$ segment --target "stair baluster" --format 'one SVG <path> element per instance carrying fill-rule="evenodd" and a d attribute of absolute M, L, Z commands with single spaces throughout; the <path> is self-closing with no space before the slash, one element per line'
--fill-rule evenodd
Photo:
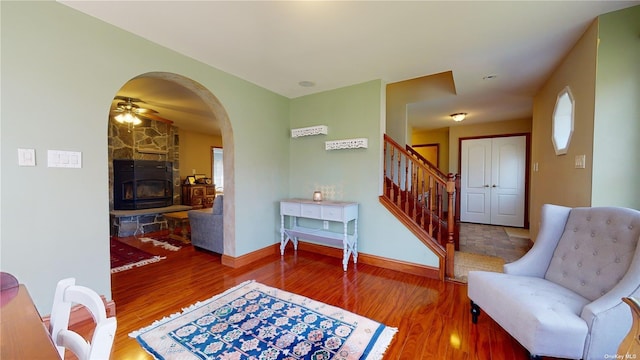
<path fill-rule="evenodd" d="M 440 261 L 441 277 L 453 277 L 453 258 L 454 250 L 458 247 L 457 214 L 457 197 L 459 182 L 454 174 L 445 175 L 433 165 L 408 146 L 404 149 L 385 134 L 383 149 L 383 162 L 384 186 L 383 193 L 380 197 L 380 201 L 424 243 L 437 255 Z"/>

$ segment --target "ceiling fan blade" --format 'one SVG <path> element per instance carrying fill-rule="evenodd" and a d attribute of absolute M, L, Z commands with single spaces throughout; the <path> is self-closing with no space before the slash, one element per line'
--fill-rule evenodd
<path fill-rule="evenodd" d="M 173 121 L 170 120 L 150 113 L 145 113 L 147 114 L 138 114 L 140 117 L 152 120 L 157 121 L 163 122 L 169 124 L 173 124 Z"/>
<path fill-rule="evenodd" d="M 126 102 L 136 103 L 137 102 L 144 103 L 146 102 L 138 98 L 133 98 L 119 95 L 114 98 L 115 99 L 122 100 Z"/>
<path fill-rule="evenodd" d="M 133 111 L 137 114 L 143 115 L 148 114 L 157 114 L 158 112 L 158 111 L 148 108 L 138 108 Z"/>
<path fill-rule="evenodd" d="M 145 118 L 150 120 L 163 122 L 169 124 L 173 124 L 173 121 L 167 119 L 157 115 L 159 111 L 149 108 L 143 108 L 135 103 L 147 103 L 139 98 L 134 98 L 118 95 L 113 99 L 122 101 L 117 103 L 113 111 L 116 112 L 125 112 L 129 111 L 133 112 L 137 116 L 141 118 Z"/>

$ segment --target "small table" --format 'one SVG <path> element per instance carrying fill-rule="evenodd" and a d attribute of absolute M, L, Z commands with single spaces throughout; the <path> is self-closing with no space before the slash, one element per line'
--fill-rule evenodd
<path fill-rule="evenodd" d="M 170 233 L 169 237 L 184 242 L 182 243 L 189 244 L 190 242 L 189 233 L 188 229 L 189 225 L 188 211 L 181 211 L 179 212 L 165 213 L 164 216 L 168 221 Z M 176 224 L 180 226 L 181 230 L 181 235 L 174 234 Z"/>
<path fill-rule="evenodd" d="M 285 199 L 280 202 L 281 226 L 281 238 L 280 251 L 283 256 L 287 242 L 291 241 L 296 252 L 299 238 L 342 245 L 343 251 L 343 270 L 347 272 L 348 259 L 352 254 L 354 264 L 357 263 L 358 253 L 357 249 L 358 235 L 358 203 L 354 202 L 324 201 L 314 201 L 303 199 Z M 321 220 L 323 224 L 323 229 L 301 226 L 297 220 L 302 218 Z M 337 222 L 342 223 L 343 232 L 334 232 L 329 230 L 329 222 Z M 353 221 L 353 233 L 348 233 L 348 224 Z M 290 225 L 285 227 L 285 217 L 290 217 Z"/>
<path fill-rule="evenodd" d="M 5 359 L 60 359 L 58 352 L 24 284 L 17 287 L 4 290 L 0 292 L 2 298 L 0 302 L 0 331 L 2 335 L 0 339 L 0 358 Z"/>

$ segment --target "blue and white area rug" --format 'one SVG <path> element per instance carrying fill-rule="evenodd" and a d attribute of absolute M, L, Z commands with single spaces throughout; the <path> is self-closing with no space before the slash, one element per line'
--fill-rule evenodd
<path fill-rule="evenodd" d="M 129 335 L 137 340 L 143 348 L 157 359 L 285 359 L 289 360 L 298 359 L 381 359 L 397 330 L 345 310 L 298 295 L 263 285 L 254 281 L 247 281 L 205 301 L 194 304 L 180 313 L 169 316 Z"/>

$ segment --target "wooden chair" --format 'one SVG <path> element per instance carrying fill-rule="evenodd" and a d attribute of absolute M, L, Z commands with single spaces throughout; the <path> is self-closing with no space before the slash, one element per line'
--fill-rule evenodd
<path fill-rule="evenodd" d="M 106 309 L 103 301 L 97 293 L 87 287 L 75 285 L 75 278 L 67 278 L 58 282 L 54 298 L 49 327 L 52 339 L 58 350 L 60 357 L 64 359 L 65 349 L 69 349 L 81 360 L 102 360 L 109 359 L 117 325 L 116 317 L 106 318 Z M 81 335 L 68 329 L 71 309 L 74 304 L 80 304 L 87 308 L 91 314 L 96 325 L 90 344 Z"/>

